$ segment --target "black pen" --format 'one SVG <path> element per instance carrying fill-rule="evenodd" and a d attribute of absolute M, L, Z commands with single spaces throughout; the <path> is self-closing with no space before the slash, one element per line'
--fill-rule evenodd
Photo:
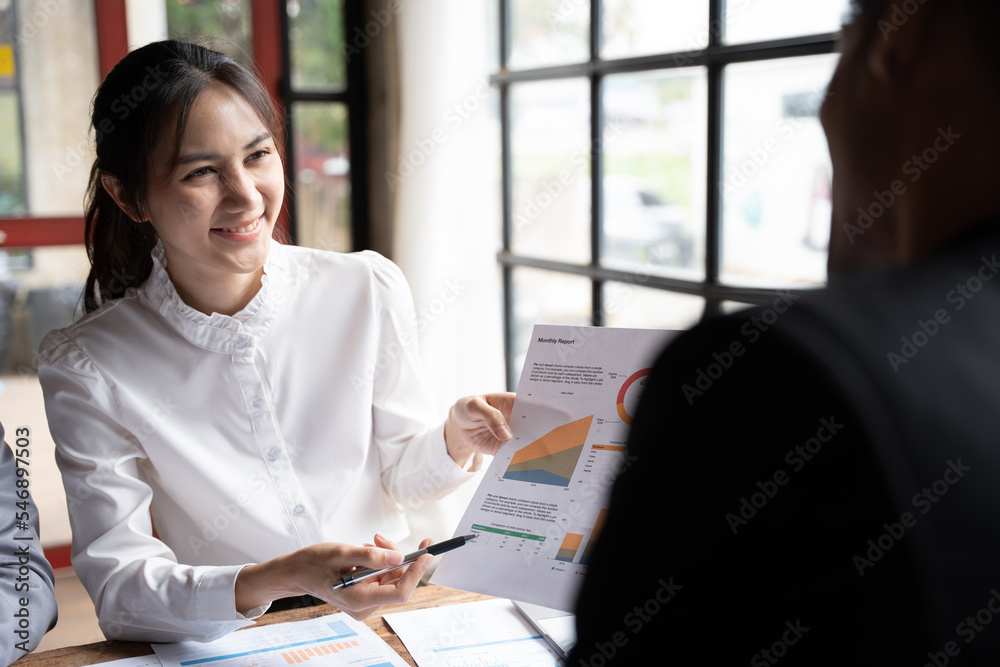
<path fill-rule="evenodd" d="M 463 545 L 468 541 L 475 538 L 476 534 L 470 534 L 453 538 L 417 551 L 404 556 L 403 562 L 395 566 L 374 570 L 367 568 L 359 568 L 344 576 L 341 581 L 331 587 L 335 590 L 355 583 L 369 577 L 383 574 L 411 563 L 425 554 L 438 555 L 455 549 Z"/>

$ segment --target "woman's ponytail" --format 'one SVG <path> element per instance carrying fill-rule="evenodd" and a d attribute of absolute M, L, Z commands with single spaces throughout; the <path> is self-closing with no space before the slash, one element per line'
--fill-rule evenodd
<path fill-rule="evenodd" d="M 123 296 L 127 288 L 140 286 L 150 274 L 152 267 L 150 253 L 157 241 L 156 235 L 149 223 L 138 223 L 132 220 L 124 213 L 101 183 L 100 171 L 95 164 L 91 174 L 87 197 L 88 205 L 85 214 L 85 231 L 86 245 L 91 267 L 85 286 L 84 301 L 85 313 L 95 310 L 103 303 Z"/>

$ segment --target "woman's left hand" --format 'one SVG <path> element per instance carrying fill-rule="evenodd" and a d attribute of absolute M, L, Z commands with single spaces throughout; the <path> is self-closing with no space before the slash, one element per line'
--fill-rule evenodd
<path fill-rule="evenodd" d="M 449 455 L 463 468 L 474 453 L 494 455 L 502 443 L 510 439 L 512 435 L 508 424 L 515 397 L 514 393 L 502 392 L 482 395 L 468 396 L 460 399 L 451 407 L 445 426 L 445 439 Z"/>

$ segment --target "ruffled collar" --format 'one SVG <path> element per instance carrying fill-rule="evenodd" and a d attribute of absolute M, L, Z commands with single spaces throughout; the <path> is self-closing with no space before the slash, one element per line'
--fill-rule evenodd
<path fill-rule="evenodd" d="M 151 253 L 153 266 L 150 275 L 137 291 L 144 304 L 162 316 L 167 323 L 185 338 L 194 344 L 209 350 L 240 356 L 250 355 L 257 340 L 270 330 L 277 317 L 286 277 L 287 250 L 272 239 L 259 291 L 244 308 L 232 316 L 216 313 L 207 315 L 187 305 L 181 298 L 167 272 L 167 259 L 162 242 L 158 241 Z"/>

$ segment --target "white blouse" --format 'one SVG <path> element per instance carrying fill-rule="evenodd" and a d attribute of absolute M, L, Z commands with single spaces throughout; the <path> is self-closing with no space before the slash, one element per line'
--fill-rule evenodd
<path fill-rule="evenodd" d="M 259 293 L 236 316 L 206 315 L 183 304 L 167 275 L 162 245 L 153 251 L 154 269 L 145 283 L 62 330 L 51 332 L 42 343 L 38 370 L 67 496 L 73 533 L 73 564 L 95 603 L 102 630 L 108 638 L 162 642 L 190 639 L 211 640 L 249 623 L 267 608 L 261 607 L 241 616 L 235 609 L 234 585 L 239 568 L 323 541 L 363 544 L 378 530 L 397 539 L 408 533 L 401 506 L 441 497 L 471 476 L 447 456 L 441 421 L 431 409 L 418 360 L 416 321 L 410 291 L 398 267 L 374 252 L 340 254 L 273 243 Z"/>

